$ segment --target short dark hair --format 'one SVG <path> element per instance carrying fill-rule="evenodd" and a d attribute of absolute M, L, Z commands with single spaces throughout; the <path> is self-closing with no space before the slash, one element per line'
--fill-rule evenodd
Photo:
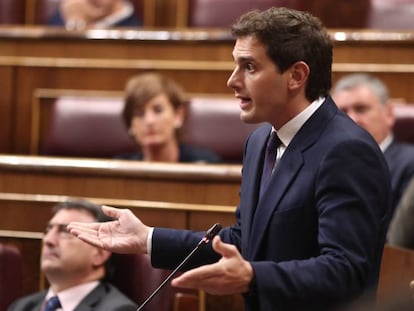
<path fill-rule="evenodd" d="M 173 80 L 162 75 L 150 72 L 148 73 L 144 73 L 134 76 L 128 80 L 125 90 L 124 107 L 122 114 L 124 122 L 127 128 L 131 127 L 131 122 L 134 115 L 134 110 L 138 107 L 140 107 L 153 98 L 161 94 L 165 94 L 168 98 L 175 110 L 181 107 L 186 107 L 187 102 L 183 88 Z"/>
<path fill-rule="evenodd" d="M 71 209 L 82 210 L 87 212 L 93 217 L 95 221 L 100 222 L 104 222 L 109 221 L 114 219 L 104 214 L 101 208 L 101 206 L 86 200 L 77 198 L 73 198 L 59 203 L 54 206 L 52 210 L 53 216 L 59 211 L 63 209 Z"/>
<path fill-rule="evenodd" d="M 306 97 L 309 101 L 313 101 L 321 96 L 327 96 L 331 87 L 332 81 L 332 66 L 333 42 L 320 20 L 309 13 L 281 7 L 277 8 L 273 7 L 262 12 L 255 10 L 242 15 L 236 23 L 232 25 L 231 30 L 233 35 L 237 38 L 249 36 L 255 36 L 260 42 L 266 46 L 268 55 L 273 61 L 282 73 L 292 66 L 296 62 L 301 61 L 305 62 L 310 68 L 310 73 L 305 92 Z"/>

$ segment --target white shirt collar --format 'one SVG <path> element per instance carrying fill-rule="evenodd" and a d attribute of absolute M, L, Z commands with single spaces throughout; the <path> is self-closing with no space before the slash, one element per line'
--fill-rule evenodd
<path fill-rule="evenodd" d="M 99 285 L 99 281 L 93 281 L 91 282 L 85 283 L 62 291 L 57 294 L 55 294 L 50 288 L 46 296 L 45 301 L 54 296 L 57 295 L 61 304 L 62 308 L 56 310 L 67 311 L 73 311 L 84 298 L 94 289 Z"/>
<path fill-rule="evenodd" d="M 279 138 L 285 147 L 287 147 L 293 138 L 306 121 L 311 117 L 314 113 L 323 103 L 325 101 L 325 97 L 321 97 L 316 100 L 312 102 L 309 106 L 288 122 L 280 128 L 277 132 Z"/>
<path fill-rule="evenodd" d="M 394 138 L 392 134 L 389 134 L 379 145 L 380 148 L 382 152 L 386 152 L 385 151 L 391 144 Z"/>

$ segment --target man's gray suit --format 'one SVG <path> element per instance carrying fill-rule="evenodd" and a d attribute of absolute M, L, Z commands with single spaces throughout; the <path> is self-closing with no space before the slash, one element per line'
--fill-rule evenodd
<path fill-rule="evenodd" d="M 113 286 L 102 281 L 92 292 L 85 297 L 75 309 L 74 311 L 134 311 L 137 309 L 137 305 L 130 300 L 117 289 Z M 48 291 L 43 291 L 23 297 L 15 301 L 8 309 L 8 311 L 41 311 L 41 307 Z"/>

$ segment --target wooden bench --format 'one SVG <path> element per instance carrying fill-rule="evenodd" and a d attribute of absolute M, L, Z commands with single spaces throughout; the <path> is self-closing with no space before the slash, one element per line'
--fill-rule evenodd
<path fill-rule="evenodd" d="M 235 206 L 239 203 L 239 192 L 241 177 L 241 165 L 173 163 L 165 163 L 104 159 L 94 159 L 36 156 L 0 155 L 0 192 L 23 193 L 34 193 L 60 195 L 137 200 L 174 202 L 179 203 L 226 205 Z"/>

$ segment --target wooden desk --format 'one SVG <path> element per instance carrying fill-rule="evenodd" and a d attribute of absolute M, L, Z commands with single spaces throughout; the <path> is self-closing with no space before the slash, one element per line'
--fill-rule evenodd
<path fill-rule="evenodd" d="M 38 194 L 46 194 L 121 199 L 157 201 L 198 204 L 211 204 L 236 206 L 238 202 L 238 197 L 241 175 L 241 165 L 226 165 L 149 163 L 138 161 L 133 161 L 90 159 L 79 159 L 52 157 L 22 156 L 14 156 L 0 155 L 0 192 Z"/>
<path fill-rule="evenodd" d="M 189 93 L 224 94 L 233 93 L 227 88 L 226 82 L 234 66 L 231 56 L 234 42 L 227 30 L 138 30 L 123 30 L 119 29 L 103 30 L 92 29 L 84 32 L 69 32 L 62 30 L 37 27 L 12 27 L 0 26 L 0 79 L 3 91 L 0 95 L 0 152 L 28 154 L 30 146 L 31 112 L 31 104 L 35 90 L 41 88 L 118 91 L 122 91 L 128 78 L 137 73 L 144 71 L 155 70 L 178 81 Z M 382 78 L 389 87 L 392 98 L 404 98 L 409 102 L 414 102 L 414 93 L 410 90 L 414 80 L 414 34 L 409 32 L 342 31 L 332 29 L 330 33 L 335 42 L 333 72 L 334 81 L 344 74 L 359 71 L 371 72 Z"/>
<path fill-rule="evenodd" d="M 233 224 L 235 220 L 235 206 L 203 204 L 175 203 L 159 201 L 152 201 L 121 199 L 98 197 L 83 197 L 83 198 L 100 205 L 107 205 L 119 208 L 128 208 L 142 220 L 146 224 L 153 226 L 201 231 L 207 230 L 213 224 L 219 222 L 224 226 L 228 226 Z M 0 192 L 0 209 L 2 217 L 0 219 L 0 230 L 19 231 L 27 231 L 42 232 L 51 216 L 51 211 L 53 206 L 68 199 L 69 196 L 41 194 L 33 194 L 11 193 Z"/>
<path fill-rule="evenodd" d="M 378 290 L 377 291 L 377 301 L 379 306 L 387 305 L 396 307 L 393 309 L 390 308 L 386 310 L 404 310 L 397 307 L 397 305 L 409 302 L 413 303 L 409 285 L 412 280 L 414 280 L 414 250 L 390 245 L 385 245 L 381 266 Z"/>

